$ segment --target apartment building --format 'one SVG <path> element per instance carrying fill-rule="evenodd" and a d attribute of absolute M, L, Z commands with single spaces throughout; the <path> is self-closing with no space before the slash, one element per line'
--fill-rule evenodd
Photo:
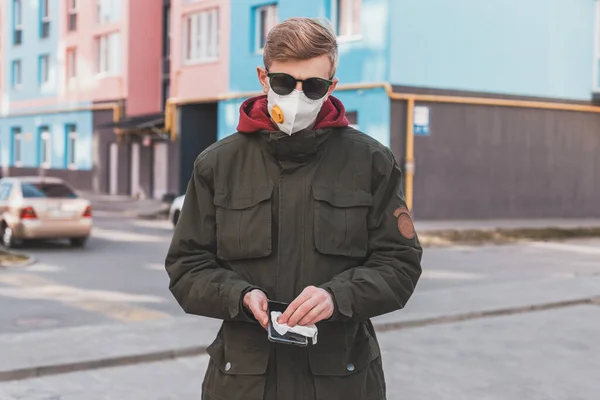
<path fill-rule="evenodd" d="M 231 0 L 226 2 L 206 1 L 183 3 L 173 21 L 175 36 L 183 53 L 174 53 L 172 78 L 179 83 L 171 101 L 178 113 L 172 125 L 180 141 L 189 143 L 187 161 L 180 166 L 180 191 L 184 190 L 195 154 L 216 140 L 234 134 L 241 102 L 259 91 L 255 68 L 262 64 L 262 48 L 269 29 L 279 21 L 295 16 L 330 19 L 338 36 L 340 63 L 337 75 L 340 81 L 335 95 L 344 102 L 352 123 L 393 150 L 405 172 L 407 201 L 419 219 L 574 217 L 600 216 L 600 157 L 599 117 L 595 99 L 599 90 L 600 16 L 597 0 L 519 0 L 450 2 L 443 0 L 396 1 L 392 0 Z"/>
<path fill-rule="evenodd" d="M 162 122 L 162 90 L 160 82 L 163 67 L 161 55 L 162 27 L 162 0 L 4 0 L 2 14 L 2 106 L 0 120 L 0 160 L 6 175 L 45 175 L 62 177 L 78 188 L 107 193 L 149 196 L 169 191 L 167 177 L 153 173 L 153 157 L 166 163 L 168 159 L 168 140 L 155 125 Z"/>

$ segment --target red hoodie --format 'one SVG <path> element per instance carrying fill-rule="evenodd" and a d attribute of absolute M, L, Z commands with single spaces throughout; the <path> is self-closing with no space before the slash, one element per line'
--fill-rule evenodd
<path fill-rule="evenodd" d="M 272 120 L 268 112 L 268 100 L 266 95 L 261 95 L 247 100 L 240 106 L 240 117 L 237 131 L 243 133 L 252 133 L 261 130 L 265 130 L 274 132 L 279 130 L 277 126 Z M 330 95 L 328 100 L 324 103 L 317 117 L 315 125 L 313 129 L 319 129 L 337 127 L 346 127 L 349 123 L 345 114 L 345 109 L 341 101 Z"/>

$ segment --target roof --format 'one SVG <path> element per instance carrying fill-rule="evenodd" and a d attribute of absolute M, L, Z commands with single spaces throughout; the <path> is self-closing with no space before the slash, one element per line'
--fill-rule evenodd
<path fill-rule="evenodd" d="M 67 183 L 63 179 L 55 177 L 45 176 L 18 176 L 14 177 L 6 177 L 1 180 L 4 181 L 17 181 L 31 183 Z"/>
<path fill-rule="evenodd" d="M 158 113 L 139 115 L 124 118 L 117 122 L 111 122 L 98 126 L 101 128 L 117 128 L 127 130 L 136 130 L 148 128 L 160 128 L 164 127 L 164 113 Z"/>

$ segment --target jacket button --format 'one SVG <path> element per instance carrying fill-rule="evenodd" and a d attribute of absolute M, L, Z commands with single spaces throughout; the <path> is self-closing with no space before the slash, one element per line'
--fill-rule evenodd
<path fill-rule="evenodd" d="M 351 363 L 347 364 L 347 369 L 349 372 L 353 372 L 355 370 L 355 366 Z"/>
<path fill-rule="evenodd" d="M 232 366 L 230 362 L 227 362 L 225 366 L 225 371 L 230 371 Z"/>

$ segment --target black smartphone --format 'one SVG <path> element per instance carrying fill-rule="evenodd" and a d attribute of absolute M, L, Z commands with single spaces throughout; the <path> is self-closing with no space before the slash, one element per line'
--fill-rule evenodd
<path fill-rule="evenodd" d="M 284 335 L 280 335 L 274 328 L 272 324 L 271 314 L 274 310 L 283 313 L 284 313 L 287 308 L 288 304 L 280 302 L 272 301 L 268 301 L 268 339 L 272 342 L 298 346 L 302 347 L 306 347 L 308 344 L 308 338 L 302 335 L 297 334 L 292 332 L 288 332 Z"/>

